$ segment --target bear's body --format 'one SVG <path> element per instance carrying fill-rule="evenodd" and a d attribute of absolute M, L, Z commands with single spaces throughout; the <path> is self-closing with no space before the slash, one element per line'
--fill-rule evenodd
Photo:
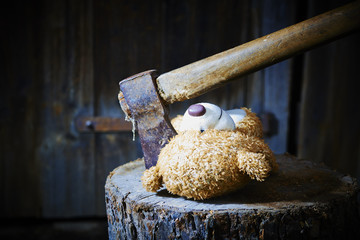
<path fill-rule="evenodd" d="M 175 128 L 179 133 L 161 150 L 157 164 L 144 172 L 142 179 L 143 186 L 149 191 L 157 191 L 164 184 L 169 192 L 181 196 L 197 200 L 206 199 L 227 193 L 243 187 L 252 179 L 262 181 L 269 175 L 270 171 L 277 168 L 274 155 L 270 149 L 261 138 L 262 136 L 262 128 L 260 120 L 249 110 L 243 107 L 241 114 L 245 112 L 245 116 L 241 116 L 237 121 L 233 115 L 232 117 L 236 126 L 234 130 L 228 130 L 206 129 L 205 130 L 181 129 L 181 125 L 184 121 L 181 116 L 174 119 L 173 124 Z M 229 111 L 230 117 L 233 113 Z"/>

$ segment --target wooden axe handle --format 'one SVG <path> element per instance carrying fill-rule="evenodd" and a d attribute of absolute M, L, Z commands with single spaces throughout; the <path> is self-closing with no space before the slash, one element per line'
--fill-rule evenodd
<path fill-rule="evenodd" d="M 242 76 L 261 69 L 286 59 L 324 43 L 334 40 L 355 30 L 360 27 L 360 1 L 356 1 L 283 29 L 228 50 L 161 75 L 157 79 L 158 91 L 165 102 L 169 104 L 175 102 L 193 98 L 222 85 L 237 77 Z"/>

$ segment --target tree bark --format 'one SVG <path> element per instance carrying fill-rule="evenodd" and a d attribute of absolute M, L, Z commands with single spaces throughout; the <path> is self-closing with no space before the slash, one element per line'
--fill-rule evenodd
<path fill-rule="evenodd" d="M 118 167 L 108 176 L 105 188 L 108 223 L 109 239 L 357 239 L 360 235 L 360 219 L 359 204 L 357 200 L 359 189 L 355 179 L 332 170 L 323 165 L 316 164 L 287 155 L 278 155 L 277 159 L 279 166 L 279 171 L 271 176 L 264 182 L 251 182 L 246 187 L 228 195 L 202 201 L 189 200 L 182 197 L 175 196 L 167 192 L 165 188 L 155 193 L 146 192 L 141 183 L 140 177 L 145 169 L 143 161 L 140 159 Z"/>

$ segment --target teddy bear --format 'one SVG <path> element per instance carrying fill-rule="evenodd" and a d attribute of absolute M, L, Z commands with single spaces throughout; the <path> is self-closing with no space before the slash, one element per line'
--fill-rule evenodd
<path fill-rule="evenodd" d="M 190 106 L 183 116 L 178 116 L 171 121 L 177 133 L 161 151 L 156 165 L 146 170 L 141 178 L 143 186 L 148 192 L 156 192 L 164 185 L 169 192 L 173 194 L 196 200 L 202 200 L 226 194 L 242 188 L 252 179 L 259 181 L 264 181 L 271 171 L 276 171 L 277 165 L 274 154 L 262 138 L 262 127 L 260 119 L 250 109 L 244 108 L 225 111 L 218 106 L 210 103 L 198 103 Z"/>

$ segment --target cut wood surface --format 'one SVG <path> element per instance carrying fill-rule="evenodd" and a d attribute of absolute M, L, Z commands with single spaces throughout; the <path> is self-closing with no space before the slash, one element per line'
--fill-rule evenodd
<path fill-rule="evenodd" d="M 280 155 L 276 157 L 280 167 L 279 171 L 271 176 L 264 182 L 253 181 L 244 188 L 230 194 L 216 198 L 203 201 L 195 201 L 172 195 L 163 189 L 156 193 L 146 192 L 142 186 L 140 178 L 145 168 L 142 159 L 117 167 L 108 177 L 106 185 L 106 200 L 110 239 L 173 239 L 177 238 L 186 239 L 314 239 L 353 239 L 359 236 L 359 209 L 357 201 L 358 187 L 355 180 L 349 176 L 343 175 L 324 166 L 287 155 Z"/>

